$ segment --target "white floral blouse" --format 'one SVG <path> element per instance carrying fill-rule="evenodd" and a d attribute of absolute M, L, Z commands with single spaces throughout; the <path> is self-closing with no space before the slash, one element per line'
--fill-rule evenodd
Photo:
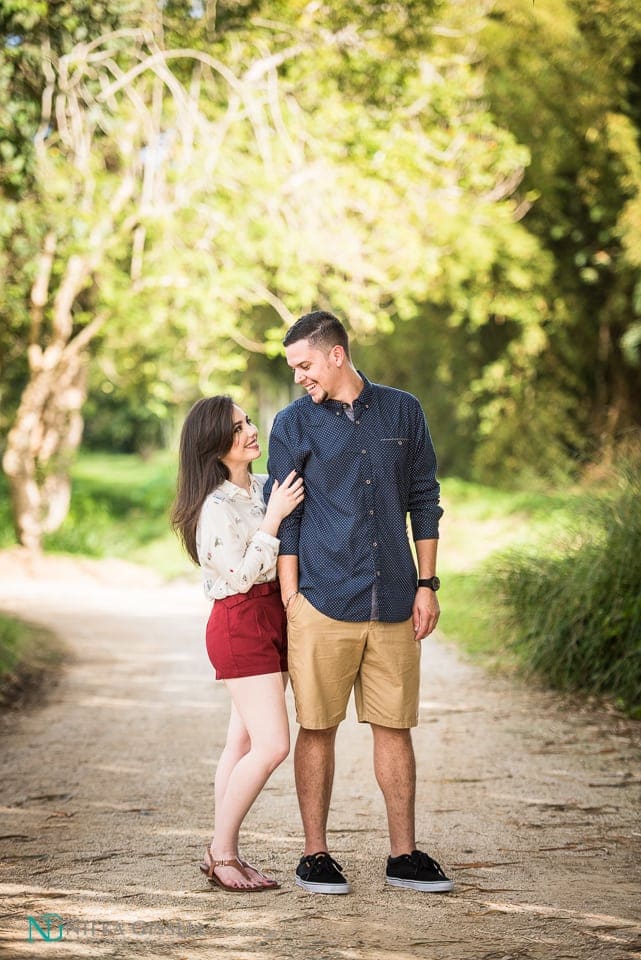
<path fill-rule="evenodd" d="M 197 551 L 203 574 L 205 595 L 213 601 L 238 593 L 245 593 L 255 584 L 276 580 L 277 559 L 280 541 L 259 528 L 265 513 L 262 491 L 268 475 L 251 475 L 251 494 L 226 480 L 208 496 L 202 507 L 196 534 Z"/>

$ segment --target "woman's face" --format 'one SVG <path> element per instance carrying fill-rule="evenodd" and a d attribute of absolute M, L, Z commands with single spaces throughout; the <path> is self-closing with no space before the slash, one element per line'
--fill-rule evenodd
<path fill-rule="evenodd" d="M 233 424 L 233 441 L 231 449 L 220 459 L 231 471 L 241 466 L 246 465 L 257 459 L 261 453 L 259 445 L 257 428 L 242 409 L 234 404 L 232 416 Z"/>

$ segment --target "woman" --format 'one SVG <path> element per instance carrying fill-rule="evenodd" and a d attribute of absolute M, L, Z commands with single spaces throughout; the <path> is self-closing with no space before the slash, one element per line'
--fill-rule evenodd
<path fill-rule="evenodd" d="M 238 847 L 239 830 L 248 811 L 270 775 L 289 753 L 289 730 L 284 693 L 287 680 L 286 621 L 276 577 L 279 525 L 303 500 L 303 481 L 292 472 L 281 485 L 275 484 L 266 508 L 261 495 L 266 476 L 252 476 L 252 463 L 260 454 L 256 428 L 243 410 L 226 395 L 200 399 L 191 409 L 183 426 L 180 444 L 178 488 L 171 521 L 192 559 L 202 567 L 206 595 L 214 602 L 206 631 L 207 652 L 219 679 L 224 680 L 233 701 L 226 742 L 217 767 L 215 779 L 215 832 L 201 868 L 208 880 L 225 890 L 252 892 L 274 889 L 280 885 L 240 858 Z"/>

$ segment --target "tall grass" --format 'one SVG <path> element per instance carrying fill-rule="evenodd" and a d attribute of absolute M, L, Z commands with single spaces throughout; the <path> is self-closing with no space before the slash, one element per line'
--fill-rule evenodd
<path fill-rule="evenodd" d="M 618 704 L 632 714 L 641 716 L 641 470 L 628 466 L 621 469 L 618 487 L 614 493 L 605 497 L 586 498 L 583 524 L 573 540 L 552 546 L 545 555 L 514 551 L 505 554 L 495 562 L 492 580 L 500 600 L 499 621 L 520 658 L 554 687 L 567 690 L 582 690 L 615 697 Z"/>

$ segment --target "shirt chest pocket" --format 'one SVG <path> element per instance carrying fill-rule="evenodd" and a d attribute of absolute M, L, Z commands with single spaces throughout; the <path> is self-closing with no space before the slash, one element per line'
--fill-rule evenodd
<path fill-rule="evenodd" d="M 398 436 L 381 438 L 380 443 L 381 456 L 384 468 L 388 466 L 402 471 L 408 463 L 410 448 L 410 441 L 409 437 Z"/>

